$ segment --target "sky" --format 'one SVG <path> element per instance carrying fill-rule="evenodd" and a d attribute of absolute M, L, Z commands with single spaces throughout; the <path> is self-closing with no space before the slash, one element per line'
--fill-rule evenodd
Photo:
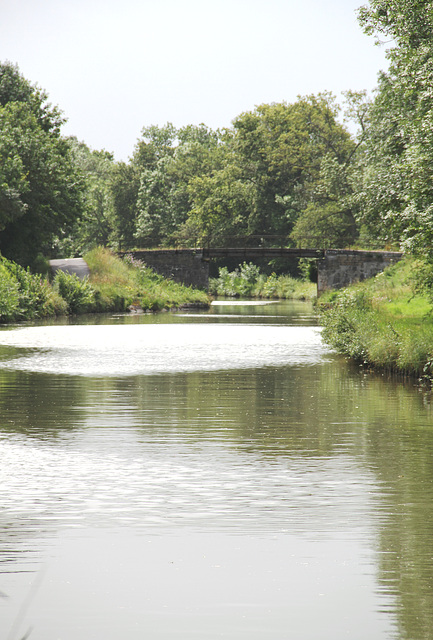
<path fill-rule="evenodd" d="M 62 134 L 75 136 L 93 149 L 105 149 L 113 153 L 116 160 L 128 160 L 144 127 L 172 122 L 176 127 L 204 123 L 213 129 L 228 127 L 236 116 L 260 104 L 296 100 L 298 96 L 329 90 L 339 97 L 347 89 L 372 91 L 376 85 L 378 72 L 387 68 L 385 50 L 374 45 L 374 39 L 363 34 L 357 22 L 356 10 L 364 0 L 0 0 L 0 62 L 15 62 L 24 76 L 47 91 L 51 103 L 60 107 L 67 119 Z"/>

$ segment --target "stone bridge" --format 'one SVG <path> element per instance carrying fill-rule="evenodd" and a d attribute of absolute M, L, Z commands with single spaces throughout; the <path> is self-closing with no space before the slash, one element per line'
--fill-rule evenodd
<path fill-rule="evenodd" d="M 158 273 L 181 283 L 204 289 L 208 289 L 209 279 L 209 261 L 218 258 L 236 258 L 240 263 L 260 259 L 284 258 L 288 259 L 311 258 L 317 260 L 318 271 L 317 292 L 319 297 L 327 289 L 338 289 L 371 277 L 382 271 L 388 266 L 397 262 L 402 258 L 403 254 L 399 252 L 332 249 L 301 249 L 250 247 L 236 247 L 231 248 L 171 249 L 154 249 L 128 252 L 136 258 L 141 260 Z"/>

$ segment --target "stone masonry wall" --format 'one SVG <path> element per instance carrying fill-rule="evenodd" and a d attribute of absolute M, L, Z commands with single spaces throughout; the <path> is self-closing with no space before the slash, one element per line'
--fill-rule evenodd
<path fill-rule="evenodd" d="M 209 262 L 202 259 L 202 252 L 188 249 L 184 250 L 158 250 L 138 251 L 131 252 L 134 257 L 141 260 L 159 274 L 180 283 L 202 289 L 207 289 L 209 285 Z"/>
<path fill-rule="evenodd" d="M 326 250 L 324 257 L 318 261 L 318 287 L 317 291 L 318 295 L 329 289 L 340 289 L 352 283 L 360 281 L 372 277 L 378 273 L 383 271 L 386 267 L 398 261 L 402 258 L 403 254 L 399 252 L 369 251 L 345 250 Z"/>

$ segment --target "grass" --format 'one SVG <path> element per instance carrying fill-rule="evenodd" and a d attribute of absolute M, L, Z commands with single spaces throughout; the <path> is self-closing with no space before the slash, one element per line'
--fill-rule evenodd
<path fill-rule="evenodd" d="M 321 297 L 318 306 L 321 311 L 321 317 L 323 328 L 322 338 L 339 352 L 367 366 L 388 371 L 416 377 L 421 380 L 433 380 L 433 319 L 431 299 L 427 292 L 420 290 L 416 283 L 420 265 L 412 259 L 405 259 L 371 279 L 343 290 L 330 292 Z"/>
<path fill-rule="evenodd" d="M 131 306 L 154 311 L 183 306 L 189 304 L 208 305 L 209 298 L 206 292 L 189 287 L 164 278 L 156 273 L 141 262 L 130 257 L 121 260 L 106 249 L 98 247 L 84 256 L 91 273 L 89 281 L 95 292 L 94 311 L 126 310 Z"/>

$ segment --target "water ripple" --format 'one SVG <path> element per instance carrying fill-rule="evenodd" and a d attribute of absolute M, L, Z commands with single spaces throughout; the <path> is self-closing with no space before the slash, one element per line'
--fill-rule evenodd
<path fill-rule="evenodd" d="M 0 344 L 6 347 L 13 347 L 19 350 L 12 359 L 0 362 L 0 368 L 48 373 L 99 376 L 124 376 L 170 372 L 208 371 L 294 364 L 317 364 L 327 352 L 321 341 L 319 328 L 259 325 L 251 326 L 231 324 L 204 324 L 156 325 L 133 325 L 126 327 L 111 325 L 86 326 L 82 325 L 17 328 L 0 333 Z"/>

